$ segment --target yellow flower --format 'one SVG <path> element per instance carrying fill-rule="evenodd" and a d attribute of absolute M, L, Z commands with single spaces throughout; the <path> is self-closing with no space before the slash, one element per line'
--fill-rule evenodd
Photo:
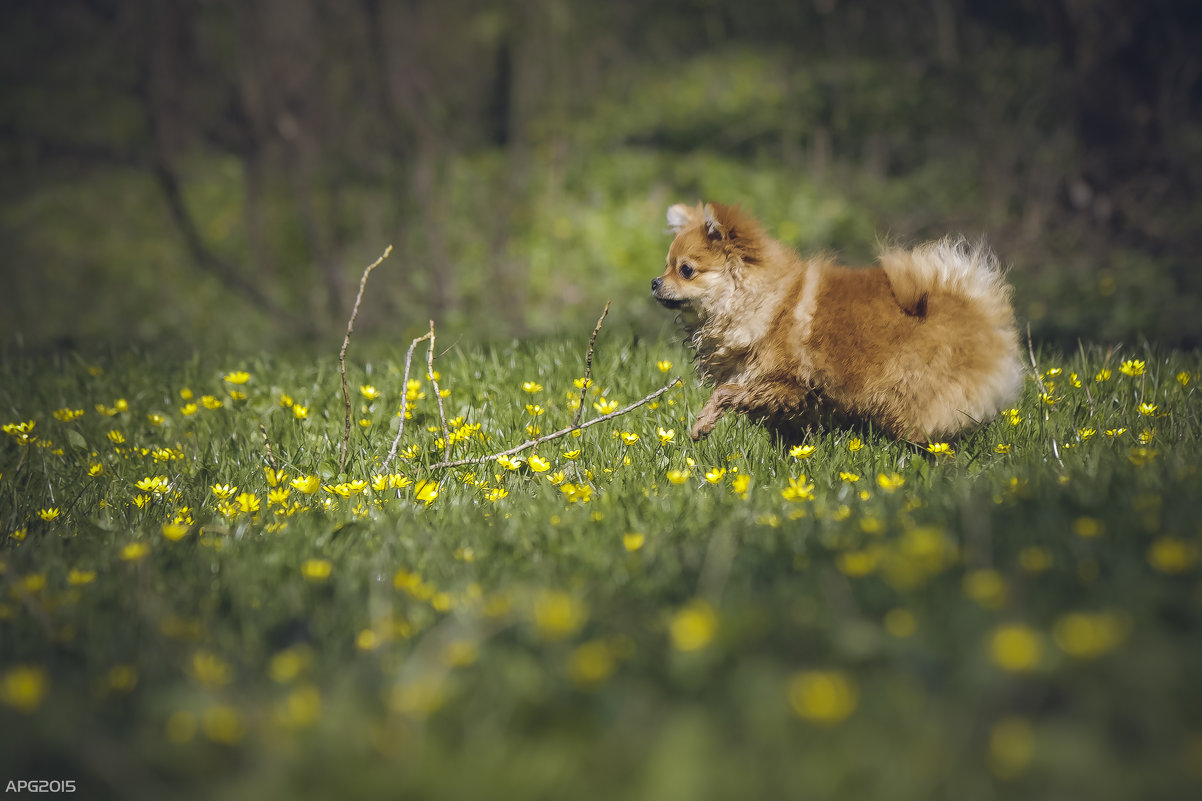
<path fill-rule="evenodd" d="M 667 471 L 666 477 L 671 484 L 682 484 L 686 482 L 690 476 L 689 470 L 682 470 L 672 469 Z"/>
<path fill-rule="evenodd" d="M 803 459 L 807 458 L 813 454 L 817 449 L 816 446 L 810 445 L 797 445 L 790 448 L 789 455 L 796 458 Z"/>
<path fill-rule="evenodd" d="M 738 474 L 731 482 L 732 492 L 744 498 L 749 489 L 751 479 L 749 475 L 745 474 Z"/>
<path fill-rule="evenodd" d="M 56 519 L 60 516 L 61 512 L 58 507 L 40 508 L 36 513 L 39 518 L 46 522 L 50 522 Z"/>
<path fill-rule="evenodd" d="M 662 427 L 658 427 L 656 433 L 656 434 L 661 446 L 665 446 L 669 443 L 673 441 L 675 437 L 675 433 L 674 429 L 670 429 L 666 430 Z"/>
<path fill-rule="evenodd" d="M 1099 383 L 1107 381 L 1113 376 L 1111 370 L 1104 368 L 1097 373 L 1094 378 L 1095 382 Z"/>
<path fill-rule="evenodd" d="M 720 483 L 723 479 L 726 473 L 726 468 L 713 468 L 705 473 L 705 477 L 706 481 L 712 484 Z"/>
<path fill-rule="evenodd" d="M 300 404 L 292 404 L 291 409 L 295 419 L 300 420 L 306 419 L 309 412 L 308 407 Z"/>
<path fill-rule="evenodd" d="M 618 402 L 608 400 L 603 397 L 593 404 L 594 408 L 601 414 L 609 414 L 617 410 L 618 406 Z"/>
<path fill-rule="evenodd" d="M 544 414 L 545 410 L 541 405 L 535 404 L 526 404 L 525 409 L 528 414 L 532 416 L 540 416 Z"/>
<path fill-rule="evenodd" d="M 1150 565 L 1158 571 L 1169 574 L 1176 574 L 1185 572 L 1192 568 L 1198 558 L 1198 549 L 1193 543 L 1179 538 L 1165 536 L 1155 540 L 1148 549 L 1147 556 Z"/>
<path fill-rule="evenodd" d="M 1129 449 L 1128 457 L 1129 461 L 1136 466 L 1142 467 L 1150 463 L 1160 454 L 1158 450 L 1141 447 Z"/>
<path fill-rule="evenodd" d="M 88 584 L 94 581 L 97 575 L 95 571 L 87 571 L 76 568 L 72 568 L 69 572 L 67 578 L 68 584 L 72 586 L 80 586 Z"/>
<path fill-rule="evenodd" d="M 1183 387 L 1187 386 L 1192 378 L 1189 373 L 1185 371 L 1177 373 L 1176 378 L 1177 382 Z"/>
<path fill-rule="evenodd" d="M 41 703 L 47 692 L 48 684 L 45 673 L 41 668 L 24 665 L 18 665 L 7 670 L 0 680 L 0 702 L 26 714 L 33 713 Z"/>
<path fill-rule="evenodd" d="M 578 389 L 585 389 L 593 386 L 593 381 L 589 378 L 585 378 L 581 377 L 573 380 L 573 385 Z"/>
<path fill-rule="evenodd" d="M 1081 441 L 1086 441 L 1095 436 L 1097 432 L 1096 429 L 1088 428 L 1084 428 L 1078 430 L 1078 435 Z"/>
<path fill-rule="evenodd" d="M 214 396 L 210 395 L 203 395 L 201 399 L 201 405 L 208 409 L 213 410 L 221 408 L 224 406 L 223 402 Z"/>
<path fill-rule="evenodd" d="M 671 619 L 669 625 L 669 633 L 673 647 L 678 651 L 689 652 L 701 650 L 710 644 L 717 630 L 718 620 L 715 611 L 706 601 L 698 599 L 676 612 Z"/>
<path fill-rule="evenodd" d="M 645 535 L 641 533 L 626 533 L 623 537 L 623 545 L 628 552 L 633 552 L 642 548 L 645 543 Z"/>
<path fill-rule="evenodd" d="M 324 582 L 330 575 L 332 571 L 332 565 L 328 560 L 316 558 L 312 558 L 305 561 L 301 566 L 301 572 L 305 579 L 315 583 Z"/>
<path fill-rule="evenodd" d="M 1122 362 L 1119 369 L 1125 375 L 1132 377 L 1136 377 L 1145 374 L 1146 365 L 1143 360 L 1133 360 L 1135 359 Z"/>
<path fill-rule="evenodd" d="M 496 457 L 497 464 L 511 471 L 519 469 L 519 468 L 523 461 L 520 457 L 512 457 L 501 455 L 501 456 Z"/>
<path fill-rule="evenodd" d="M 657 369 L 661 372 L 665 373 L 670 371 L 673 366 L 673 362 L 666 360 L 658 360 L 656 363 Z"/>
<path fill-rule="evenodd" d="M 794 674 L 788 681 L 787 694 L 790 705 L 795 713 L 803 719 L 822 725 L 833 725 L 845 720 L 857 707 L 859 695 L 855 682 L 847 675 L 838 671 L 805 671 Z"/>
<path fill-rule="evenodd" d="M 955 452 L 948 443 L 945 442 L 929 443 L 926 449 L 931 453 L 937 455 L 945 455 L 950 457 L 955 455 Z"/>
<path fill-rule="evenodd" d="M 1022 624 L 1008 624 L 996 628 L 990 638 L 990 654 L 993 662 L 1002 669 L 1012 672 L 1028 672 L 1037 667 L 1042 658 L 1044 643 L 1036 631 Z"/>
<path fill-rule="evenodd" d="M 190 402 L 181 407 L 180 411 L 183 416 L 187 417 L 195 415 L 199 407 L 194 403 Z"/>
<path fill-rule="evenodd" d="M 120 445 L 126 442 L 124 435 L 118 430 L 114 429 L 109 431 L 107 434 L 108 439 L 115 445 Z"/>
<path fill-rule="evenodd" d="M 897 473 L 886 474 L 881 472 L 877 477 L 877 484 L 884 490 L 888 492 L 894 492 L 905 484 L 905 478 Z"/>
<path fill-rule="evenodd" d="M 628 432 L 620 432 L 618 436 L 625 445 L 629 446 L 634 444 L 638 441 L 639 437 L 638 433 Z"/>
<path fill-rule="evenodd" d="M 415 486 L 415 499 L 423 502 L 428 506 L 439 496 L 439 482 L 425 480 L 418 482 Z"/>
<path fill-rule="evenodd" d="M 234 371 L 224 375 L 224 381 L 231 384 L 240 385 L 246 384 L 250 380 L 251 376 L 247 371 Z"/>
<path fill-rule="evenodd" d="M 359 389 L 361 396 L 367 400 L 374 400 L 380 397 L 382 393 L 375 387 L 369 384 L 360 385 Z"/>
<path fill-rule="evenodd" d="M 851 452 L 855 452 L 859 450 L 863 447 L 863 443 L 861 439 L 857 438 L 852 438 L 848 443 L 848 450 Z"/>
<path fill-rule="evenodd" d="M 853 483 L 859 480 L 860 476 L 853 473 L 840 471 L 839 478 L 843 481 L 849 483 Z"/>
<path fill-rule="evenodd" d="M 1158 408 L 1158 405 L 1147 402 L 1142 402 L 1138 408 L 1139 414 L 1143 416 L 1151 416 L 1155 414 Z"/>
<path fill-rule="evenodd" d="M 1122 428 L 1108 429 L 1104 432 L 1106 436 L 1111 437 L 1115 437 L 1120 436 L 1128 430 L 1124 427 Z"/>
<path fill-rule="evenodd" d="M 169 523 L 163 525 L 161 530 L 164 537 L 170 541 L 177 541 L 181 539 L 188 533 L 189 529 L 187 525 L 179 523 Z"/>
<path fill-rule="evenodd" d="M 809 500 L 813 498 L 815 487 L 814 483 L 807 483 L 805 474 L 796 478 L 790 477 L 788 480 L 788 486 L 781 491 L 781 495 L 785 500 L 794 501 L 798 501 Z"/>
<path fill-rule="evenodd" d="M 1092 659 L 1117 648 L 1127 637 L 1130 627 L 1130 621 L 1123 615 L 1109 612 L 1091 613 L 1074 612 L 1064 615 L 1057 619 L 1052 631 L 1053 640 L 1066 654 L 1081 659 Z"/>
<path fill-rule="evenodd" d="M 564 452 L 562 454 L 565 459 L 571 460 L 575 460 L 581 455 L 581 450 L 577 448 L 570 451 Z"/>
<path fill-rule="evenodd" d="M 547 460 L 542 458 L 535 454 L 532 454 L 528 460 L 528 464 L 531 470 L 537 473 L 541 473 L 546 471 L 551 468 L 551 463 Z"/>
<path fill-rule="evenodd" d="M 147 492 L 153 492 L 159 494 L 164 494 L 170 489 L 170 485 L 166 476 L 157 476 L 153 477 L 146 477 L 136 482 L 135 486 L 140 490 Z"/>
<path fill-rule="evenodd" d="M 612 674 L 616 665 L 616 656 L 614 648 L 607 642 L 600 640 L 591 640 L 582 644 L 573 650 L 568 659 L 568 673 L 574 683 L 583 688 L 590 689 L 606 681 Z"/>
<path fill-rule="evenodd" d="M 146 543 L 140 542 L 134 542 L 126 545 L 122 548 L 119 555 L 122 560 L 132 562 L 141 560 L 149 553 L 150 549 Z"/>
<path fill-rule="evenodd" d="M 1007 586 L 1005 580 L 998 571 L 989 569 L 982 569 L 967 573 L 963 580 L 963 593 L 986 609 L 998 609 L 1004 604 L 1007 596 Z"/>
<path fill-rule="evenodd" d="M 535 394 L 543 390 L 543 386 L 533 381 L 527 381 L 522 384 L 522 390 L 530 394 Z"/>
<path fill-rule="evenodd" d="M 564 483 L 560 487 L 561 491 L 570 503 L 586 503 L 590 502 L 592 489 L 589 485 L 585 484 Z"/>
<path fill-rule="evenodd" d="M 260 503 L 256 495 L 252 493 L 243 492 L 234 500 L 238 508 L 241 512 L 248 513 L 257 513 L 260 508 Z"/>
<path fill-rule="evenodd" d="M 291 486 L 300 492 L 307 495 L 311 495 L 317 492 L 321 486 L 320 478 L 315 475 L 297 477 L 290 482 Z"/>
<path fill-rule="evenodd" d="M 533 613 L 534 622 L 540 636 L 545 640 L 554 641 L 566 639 L 580 629 L 587 622 L 588 610 L 584 603 L 573 595 L 560 591 L 544 591 L 535 598 Z"/>
<path fill-rule="evenodd" d="M 232 497 L 237 493 L 237 487 L 226 484 L 213 484 L 211 490 L 214 496 L 220 500 L 227 500 Z"/>

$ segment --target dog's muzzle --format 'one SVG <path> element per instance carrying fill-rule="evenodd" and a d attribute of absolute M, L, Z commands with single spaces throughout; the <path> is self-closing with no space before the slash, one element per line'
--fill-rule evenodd
<path fill-rule="evenodd" d="M 658 277 L 651 280 L 652 295 L 655 300 L 665 307 L 672 309 L 679 309 L 684 305 L 684 301 L 665 297 L 660 294 L 662 287 L 663 281 L 662 277 Z"/>

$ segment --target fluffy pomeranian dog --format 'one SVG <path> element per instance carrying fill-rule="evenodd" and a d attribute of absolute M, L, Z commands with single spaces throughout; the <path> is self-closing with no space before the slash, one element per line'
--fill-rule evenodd
<path fill-rule="evenodd" d="M 664 273 L 652 281 L 652 295 L 662 306 L 680 310 L 702 373 L 715 389 L 690 430 L 695 441 L 708 434 L 727 410 L 754 414 L 785 433 L 830 420 L 839 425 L 871 423 L 894 437 L 919 442 L 943 440 L 992 417 L 1016 398 L 1023 382 L 1012 296 L 994 255 L 984 245 L 950 237 L 909 250 L 886 248 L 875 267 L 857 269 L 840 266 L 827 256 L 804 258 L 765 234 L 759 223 L 739 208 L 715 203 L 690 207 L 680 203 L 668 208 L 667 221 L 674 234 Z"/>

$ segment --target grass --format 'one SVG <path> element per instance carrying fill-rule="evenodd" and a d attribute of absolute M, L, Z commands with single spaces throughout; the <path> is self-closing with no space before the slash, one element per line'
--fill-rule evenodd
<path fill-rule="evenodd" d="M 348 797 L 579 798 L 1178 798 L 1202 792 L 1202 625 L 1199 354 L 1163 351 L 1043 353 L 1016 409 L 936 453 L 864 432 L 818 431 L 791 453 L 746 419 L 725 419 L 707 441 L 690 443 L 686 429 L 704 397 L 678 344 L 632 342 L 601 333 L 583 419 L 645 396 L 679 373 L 685 385 L 621 417 L 540 446 L 513 470 L 494 462 L 439 472 L 441 426 L 419 347 L 410 388 L 404 387 L 402 349 L 350 366 L 356 414 L 346 475 L 337 475 L 343 408 L 335 357 L 175 360 L 132 352 L 99 361 L 7 359 L 0 367 L 0 583 L 0 778 L 74 780 L 85 797 L 308 798 Z M 487 455 L 571 423 L 586 340 L 482 349 L 461 344 L 436 357 L 457 456 Z M 405 392 L 413 409 L 392 470 L 379 476 Z"/>

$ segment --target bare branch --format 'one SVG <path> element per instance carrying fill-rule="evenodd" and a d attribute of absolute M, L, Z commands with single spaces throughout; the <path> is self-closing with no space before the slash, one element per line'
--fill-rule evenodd
<path fill-rule="evenodd" d="M 432 470 L 493 461 L 500 457 L 513 455 L 548 441 L 565 436 L 577 430 L 582 430 L 592 426 L 623 415 L 657 398 L 681 382 L 681 378 L 676 377 L 663 387 L 653 392 L 641 399 L 623 408 L 590 420 L 582 424 L 574 424 L 553 433 L 530 440 L 507 450 L 487 456 L 466 458 L 452 461 L 445 461 L 430 465 L 428 469 Z"/>
<path fill-rule="evenodd" d="M 598 320 L 590 338 L 586 359 L 586 369 L 582 384 L 579 402 L 572 424 L 573 428 L 578 425 L 583 412 L 586 393 L 590 383 L 592 361 L 596 339 L 610 308 L 611 301 L 607 301 L 602 313 Z"/>
<path fill-rule="evenodd" d="M 449 457 L 450 447 L 450 441 L 441 391 L 433 369 L 433 354 L 435 343 L 435 329 L 433 320 L 430 320 L 429 341 L 427 356 L 428 377 L 431 382 L 437 402 L 444 444 L 444 460 Z"/>
<path fill-rule="evenodd" d="M 404 374 L 402 384 L 402 396 L 398 427 L 398 431 L 383 465 L 383 472 L 387 472 L 394 458 L 404 431 L 404 425 L 407 413 L 408 391 L 408 384 L 413 352 L 418 344 L 431 338 L 433 333 L 432 329 L 428 333 L 413 340 L 406 353 Z"/>
<path fill-rule="evenodd" d="M 369 275 L 380 263 L 389 256 L 393 248 L 391 243 L 379 258 L 365 269 L 360 280 L 359 287 L 351 315 L 348 321 L 344 341 L 339 353 L 339 363 L 342 389 L 345 406 L 345 424 L 343 437 L 341 443 L 339 469 L 340 474 L 344 471 L 347 455 L 351 428 L 352 408 L 346 377 L 345 356 Z"/>

